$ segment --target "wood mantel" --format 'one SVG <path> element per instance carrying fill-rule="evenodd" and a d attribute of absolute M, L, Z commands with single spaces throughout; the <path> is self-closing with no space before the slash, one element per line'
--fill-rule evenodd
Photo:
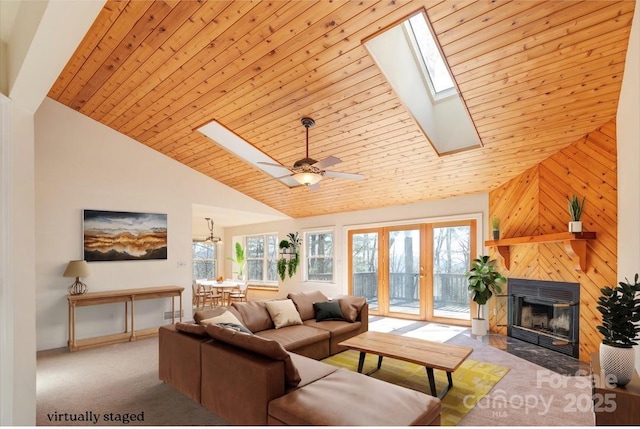
<path fill-rule="evenodd" d="M 515 245 L 544 243 L 559 242 L 563 242 L 567 254 L 572 258 L 574 269 L 585 272 L 587 268 L 586 261 L 586 240 L 591 240 L 596 238 L 596 232 L 588 232 L 576 233 L 565 232 L 561 233 L 557 233 L 541 235 L 506 238 L 498 240 L 491 240 L 485 241 L 485 246 L 490 247 L 496 247 L 498 252 L 503 257 L 505 268 L 510 270 L 510 246 Z"/>

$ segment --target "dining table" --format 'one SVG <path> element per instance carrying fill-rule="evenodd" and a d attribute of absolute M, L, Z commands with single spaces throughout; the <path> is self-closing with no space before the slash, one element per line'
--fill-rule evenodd
<path fill-rule="evenodd" d="M 196 280 L 197 284 L 202 286 L 209 291 L 215 288 L 222 296 L 223 305 L 229 305 L 229 295 L 233 290 L 238 288 L 243 282 L 230 279 L 225 279 L 224 281 L 220 282 L 216 280 L 200 279 L 202 280 Z"/>

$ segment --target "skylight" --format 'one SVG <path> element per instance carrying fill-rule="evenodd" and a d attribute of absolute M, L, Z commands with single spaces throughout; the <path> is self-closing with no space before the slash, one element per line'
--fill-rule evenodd
<path fill-rule="evenodd" d="M 434 94 L 439 94 L 447 90 L 454 88 L 454 84 L 440 52 L 438 48 L 431 32 L 429 29 L 423 14 L 417 14 L 407 20 L 407 26 L 412 32 L 415 39 L 420 56 L 426 68 L 427 74 L 433 88 Z"/>
<path fill-rule="evenodd" d="M 403 104 L 409 112 L 437 154 L 441 156 L 481 146 L 479 138 L 466 107 L 457 91 L 456 86 L 431 30 L 425 12 L 420 12 L 402 22 L 366 40 L 364 44 L 370 54 Z"/>

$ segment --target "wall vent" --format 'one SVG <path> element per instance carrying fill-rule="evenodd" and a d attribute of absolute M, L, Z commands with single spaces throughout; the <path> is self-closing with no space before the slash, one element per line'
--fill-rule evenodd
<path fill-rule="evenodd" d="M 174 315 L 174 316 L 176 320 L 180 320 L 180 317 L 184 315 L 183 311 L 181 310 L 175 310 Z M 172 319 L 172 313 L 171 311 L 167 311 L 165 312 L 164 313 L 164 320 L 168 320 Z"/>

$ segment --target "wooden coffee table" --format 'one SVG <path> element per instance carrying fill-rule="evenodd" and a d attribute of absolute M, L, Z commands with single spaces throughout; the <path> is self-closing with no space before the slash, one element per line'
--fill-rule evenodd
<path fill-rule="evenodd" d="M 386 333 L 367 331 L 340 343 L 340 345 L 360 352 L 358 367 L 358 372 L 362 373 L 366 353 L 379 355 L 377 367 L 366 375 L 370 375 L 381 368 L 383 357 L 388 357 L 424 366 L 426 370 L 432 396 L 442 398 L 453 385 L 452 374 L 472 352 L 472 348 L 446 344 Z M 437 393 L 434 376 L 434 369 L 446 371 L 448 384 L 442 392 Z"/>

